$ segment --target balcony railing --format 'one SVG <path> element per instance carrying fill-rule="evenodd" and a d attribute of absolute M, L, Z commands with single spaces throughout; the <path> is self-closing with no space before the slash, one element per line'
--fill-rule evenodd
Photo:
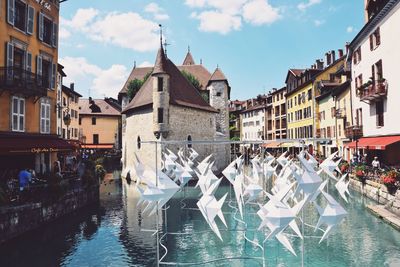
<path fill-rule="evenodd" d="M 345 136 L 350 139 L 357 139 L 363 136 L 363 126 L 355 125 L 354 126 L 350 126 L 346 127 L 345 132 Z"/>
<path fill-rule="evenodd" d="M 0 67 L 0 91 L 9 91 L 13 93 L 21 94 L 27 97 L 31 97 L 35 96 L 38 97 L 47 96 L 47 88 L 49 87 L 49 83 L 48 79 L 43 76 L 38 75 L 29 71 L 27 71 L 21 68 L 13 67 Z"/>
<path fill-rule="evenodd" d="M 360 100 L 363 101 L 368 101 L 373 102 L 387 96 L 387 91 L 388 85 L 386 81 L 382 81 L 384 82 L 376 82 L 363 89 L 362 88 L 359 92 Z"/>
<path fill-rule="evenodd" d="M 335 117 L 338 118 L 345 118 L 346 116 L 346 109 L 342 108 L 338 108 L 340 109 L 336 109 L 335 112 Z"/>

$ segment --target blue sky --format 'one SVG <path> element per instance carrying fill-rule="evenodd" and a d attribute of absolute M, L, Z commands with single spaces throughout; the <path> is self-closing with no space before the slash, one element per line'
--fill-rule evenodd
<path fill-rule="evenodd" d="M 67 75 L 64 84 L 75 82 L 75 87 L 83 96 L 102 97 L 107 96 L 116 97 L 135 63 L 144 66 L 154 63 L 156 52 L 159 45 L 158 24 L 162 23 L 168 44 L 168 55 L 177 65 L 181 64 L 189 46 L 197 63 L 202 59 L 204 65 L 212 72 L 218 64 L 228 78 L 232 89 L 231 99 L 246 99 L 267 92 L 272 88 L 284 86 L 287 69 L 292 67 L 299 68 L 309 67 L 318 58 L 323 58 L 326 51 L 344 48 L 345 41 L 351 41 L 363 25 L 363 0 L 193 0 L 162 0 L 158 1 L 128 0 L 112 1 L 108 0 L 69 0 L 61 5 L 59 62 L 64 65 Z"/>

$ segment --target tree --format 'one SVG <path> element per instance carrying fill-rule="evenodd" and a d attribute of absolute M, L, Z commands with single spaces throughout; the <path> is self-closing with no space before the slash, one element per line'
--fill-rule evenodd
<path fill-rule="evenodd" d="M 138 79 L 136 78 L 130 81 L 128 85 L 128 90 L 127 94 L 129 98 L 129 101 L 131 101 L 135 96 L 140 89 L 150 76 L 152 72 L 148 72 L 144 77 L 143 80 Z"/>
<path fill-rule="evenodd" d="M 185 71 L 182 71 L 183 76 L 198 90 L 200 91 L 202 88 L 202 87 L 199 81 L 196 77 L 189 73 Z"/>
<path fill-rule="evenodd" d="M 128 89 L 127 94 L 129 98 L 129 101 L 131 101 L 143 85 L 143 81 L 135 78 L 135 79 L 130 81 L 128 85 Z"/>

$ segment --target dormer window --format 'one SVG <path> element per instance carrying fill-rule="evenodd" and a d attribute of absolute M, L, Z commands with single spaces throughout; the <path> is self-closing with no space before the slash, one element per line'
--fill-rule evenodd
<path fill-rule="evenodd" d="M 163 90 L 163 77 L 158 77 L 158 79 L 157 88 L 158 92 L 162 92 Z"/>

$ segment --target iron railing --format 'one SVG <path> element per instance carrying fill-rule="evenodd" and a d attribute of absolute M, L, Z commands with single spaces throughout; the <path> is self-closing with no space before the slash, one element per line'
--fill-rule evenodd
<path fill-rule="evenodd" d="M 0 67 L 0 91 L 9 91 L 15 93 L 21 94 L 28 97 L 36 96 L 38 97 L 47 96 L 47 88 L 49 88 L 49 81 L 47 77 L 36 74 L 18 67 Z"/>
<path fill-rule="evenodd" d="M 360 91 L 360 97 L 361 101 L 375 101 L 387 96 L 387 91 L 388 85 L 386 81 L 380 82 L 376 81 L 364 89 Z"/>

